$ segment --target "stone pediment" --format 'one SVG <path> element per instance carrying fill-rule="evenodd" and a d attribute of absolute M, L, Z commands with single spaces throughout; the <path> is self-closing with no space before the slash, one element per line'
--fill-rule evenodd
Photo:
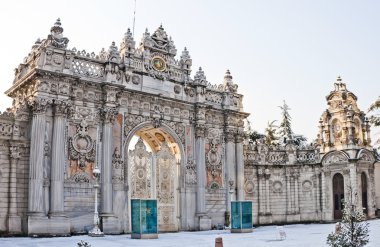
<path fill-rule="evenodd" d="M 151 36 L 147 29 L 146 30 L 140 43 L 140 49 L 145 50 L 150 50 L 154 52 L 160 52 L 164 55 L 168 55 L 168 56 L 172 57 L 176 56 L 177 52 L 176 48 L 173 41 L 170 36 L 168 36 L 161 24 L 160 26 Z"/>
<path fill-rule="evenodd" d="M 327 165 L 338 164 L 348 164 L 348 161 L 349 157 L 345 152 L 341 151 L 334 151 L 325 155 L 322 159 L 322 164 L 323 166 Z"/>
<path fill-rule="evenodd" d="M 358 152 L 357 157 L 357 159 L 361 162 L 370 163 L 374 163 L 375 161 L 375 157 L 373 153 L 373 152 L 370 151 L 366 149 L 362 149 Z"/>

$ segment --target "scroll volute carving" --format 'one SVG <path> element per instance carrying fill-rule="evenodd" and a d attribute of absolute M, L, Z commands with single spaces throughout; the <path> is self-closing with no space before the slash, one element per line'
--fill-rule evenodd
<path fill-rule="evenodd" d="M 222 185 L 222 148 L 220 144 L 220 140 L 221 139 L 216 136 L 209 140 L 208 152 L 207 150 L 206 155 L 206 160 L 207 178 L 207 182 L 208 186 L 212 189 L 217 189 L 221 187 Z"/>
<path fill-rule="evenodd" d="M 69 139 L 69 153 L 70 165 L 68 174 L 70 178 L 74 178 L 78 176 L 77 173 L 84 173 L 80 176 L 91 177 L 92 171 L 92 167 L 95 160 L 96 152 L 96 141 L 91 137 L 95 134 L 90 133 L 88 125 L 86 120 L 82 120 L 82 121 L 77 127 L 76 133 L 71 137 Z M 79 183 L 80 182 L 88 182 L 87 179 L 80 179 Z"/>

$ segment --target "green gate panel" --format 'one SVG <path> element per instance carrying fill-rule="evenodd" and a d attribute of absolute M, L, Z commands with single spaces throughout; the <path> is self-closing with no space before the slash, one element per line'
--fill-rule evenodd
<path fill-rule="evenodd" d="M 250 201 L 231 201 L 231 232 L 251 232 L 252 230 L 252 202 Z"/>
<path fill-rule="evenodd" d="M 132 238 L 157 238 L 157 201 L 152 199 L 131 199 L 131 217 L 132 223 L 131 221 L 132 231 Z"/>

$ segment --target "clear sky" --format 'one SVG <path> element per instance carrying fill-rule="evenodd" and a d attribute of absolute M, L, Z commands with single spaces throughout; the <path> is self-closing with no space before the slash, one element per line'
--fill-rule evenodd
<path fill-rule="evenodd" d="M 380 70 L 380 1 L 320 0 L 248 0 L 244 1 L 220 0 L 137 0 L 135 39 L 138 43 L 146 27 L 151 33 L 161 24 L 173 39 L 179 54 L 186 45 L 193 60 L 193 73 L 201 65 L 209 81 L 214 84 L 222 82 L 225 70 L 230 69 L 234 82 L 239 85 L 238 92 L 244 94 L 244 111 L 251 113 L 250 119 L 255 129 L 263 133 L 268 121 L 280 119 L 280 111 L 278 107 L 285 100 L 291 109 L 290 113 L 293 119 L 293 131 L 306 136 L 311 140 L 316 137 L 319 117 L 326 107 L 325 97 L 333 88 L 336 77 L 340 75 L 347 84 L 348 89 L 358 96 L 358 105 L 365 112 L 371 103 L 380 95 L 380 84 L 377 77 Z M 13 80 L 14 70 L 27 54 L 37 38 L 46 38 L 57 17 L 61 18 L 65 36 L 70 39 L 69 47 L 96 53 L 103 47 L 107 47 L 114 41 L 119 44 L 127 28 L 133 25 L 134 0 L 80 1 L 27 1 L 14 0 L 0 2 L 0 93 L 10 87 Z M 0 110 L 4 110 L 12 104 L 6 95 L 0 94 Z"/>

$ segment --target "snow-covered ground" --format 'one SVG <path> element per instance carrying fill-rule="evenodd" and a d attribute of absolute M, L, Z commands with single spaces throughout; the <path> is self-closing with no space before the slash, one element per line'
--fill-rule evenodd
<path fill-rule="evenodd" d="M 159 247 L 214 247 L 216 237 L 222 237 L 224 247 L 228 247 L 235 246 L 240 247 L 281 246 L 304 247 L 311 247 L 326 246 L 326 239 L 328 234 L 334 230 L 334 224 L 298 224 L 294 225 L 285 225 L 284 229 L 287 235 L 286 239 L 281 241 L 276 226 L 256 227 L 252 233 L 231 234 L 228 230 L 220 230 L 197 232 L 184 232 L 159 234 L 159 239 L 143 240 L 130 239 L 130 234 L 113 236 L 106 236 L 102 238 L 94 238 L 86 235 L 80 236 L 53 238 L 0 238 L 0 247 L 22 247 L 26 246 L 43 247 L 77 247 L 77 243 L 83 240 L 89 243 L 93 247 L 146 247 L 150 246 Z M 380 219 L 369 221 L 370 225 L 370 243 L 366 246 L 371 247 L 376 247 L 380 246 Z"/>

